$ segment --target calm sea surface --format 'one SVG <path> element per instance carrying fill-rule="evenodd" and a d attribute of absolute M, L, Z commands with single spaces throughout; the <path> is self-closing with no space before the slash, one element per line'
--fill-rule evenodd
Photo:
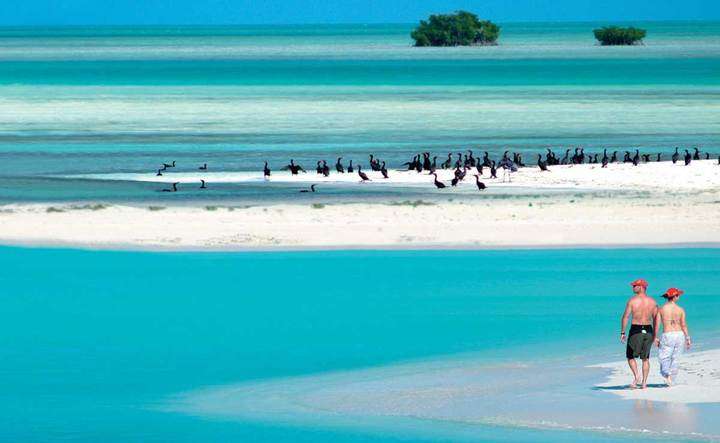
<path fill-rule="evenodd" d="M 171 441 L 338 442 L 451 441 L 458 427 L 467 439 L 478 441 L 627 441 L 623 434 L 556 432 L 508 427 L 431 424 L 429 434 L 412 429 L 364 430 L 362 421 L 351 429 L 218 419 L 167 411 L 162 406 L 179 393 L 228 384 L 375 367 L 409 361 L 452 358 L 457 354 L 472 353 L 475 361 L 537 364 L 539 378 L 554 376 L 543 371 L 544 360 L 560 358 L 574 366 L 622 359 L 624 349 L 617 341 L 618 323 L 632 278 L 647 277 L 653 297 L 672 284 L 687 290 L 684 302 L 698 350 L 717 342 L 717 319 L 720 314 L 720 249 L 353 252 L 271 253 L 146 253 L 0 248 L 0 284 L 3 288 L 0 330 L 0 440 L 9 442 L 66 441 L 88 442 Z M 606 403 L 613 394 L 591 391 L 593 379 L 573 388 Z M 507 400 L 523 407 L 521 391 Z"/>
<path fill-rule="evenodd" d="M 591 30 L 600 23 L 568 23 L 504 24 L 499 47 L 447 48 L 413 48 L 408 34 L 412 25 L 134 28 L 0 28 L 0 202 L 45 201 L 182 201 L 275 199 L 284 201 L 297 195 L 285 186 L 262 186 L 253 183 L 217 185 L 211 193 L 186 192 L 181 195 L 157 195 L 158 183 L 79 178 L 86 174 L 143 173 L 157 169 L 161 162 L 178 161 L 177 171 L 194 171 L 205 162 L 212 171 L 260 171 L 265 159 L 276 170 L 292 157 L 311 169 L 320 158 L 332 164 L 338 156 L 366 163 L 368 153 L 375 153 L 396 168 L 419 150 L 430 150 L 443 158 L 449 150 L 490 151 L 494 157 L 507 148 L 529 154 L 548 147 L 586 146 L 589 150 L 639 148 L 644 152 L 670 152 L 673 146 L 697 146 L 717 154 L 720 150 L 720 22 L 638 23 L 649 31 L 645 46 L 604 48 L 595 44 Z M 352 188 L 337 191 L 344 197 L 363 197 L 363 191 Z M 398 189 L 376 189 L 372 192 L 393 198 Z"/>

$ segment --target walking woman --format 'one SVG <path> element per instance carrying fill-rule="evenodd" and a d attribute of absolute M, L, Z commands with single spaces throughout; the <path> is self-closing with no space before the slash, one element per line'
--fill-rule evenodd
<path fill-rule="evenodd" d="M 669 288 L 663 296 L 668 301 L 658 310 L 658 314 L 655 320 L 655 331 L 659 333 L 659 327 L 662 322 L 663 334 L 659 339 L 656 335 L 655 343 L 659 348 L 658 355 L 661 375 L 665 378 L 668 387 L 672 385 L 676 378 L 678 371 L 678 363 L 684 349 L 690 349 L 691 341 L 688 331 L 685 311 L 677 303 L 680 297 L 684 292 L 676 288 Z"/>

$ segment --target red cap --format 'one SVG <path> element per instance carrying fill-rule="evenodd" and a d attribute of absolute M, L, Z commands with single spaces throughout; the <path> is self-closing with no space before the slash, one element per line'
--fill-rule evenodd
<path fill-rule="evenodd" d="M 681 295 L 685 292 L 681 290 L 673 287 L 668 289 L 663 296 L 667 298 L 676 297 Z"/>
<path fill-rule="evenodd" d="M 648 287 L 648 282 L 644 279 L 638 279 L 634 281 L 631 284 L 632 287 L 639 286 L 646 288 Z"/>

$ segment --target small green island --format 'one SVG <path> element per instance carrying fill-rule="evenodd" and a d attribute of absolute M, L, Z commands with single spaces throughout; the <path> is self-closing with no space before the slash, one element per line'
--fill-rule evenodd
<path fill-rule="evenodd" d="M 415 46 L 421 47 L 432 46 L 446 47 L 451 46 L 496 45 L 500 32 L 500 27 L 488 20 L 480 20 L 477 15 L 466 11 L 458 11 L 454 14 L 433 14 L 426 20 L 421 20 L 419 25 L 410 35 L 415 41 Z"/>
<path fill-rule="evenodd" d="M 641 44 L 646 35 L 646 30 L 633 27 L 627 27 L 610 26 L 592 30 L 595 37 L 603 46 L 608 45 L 632 45 Z"/>

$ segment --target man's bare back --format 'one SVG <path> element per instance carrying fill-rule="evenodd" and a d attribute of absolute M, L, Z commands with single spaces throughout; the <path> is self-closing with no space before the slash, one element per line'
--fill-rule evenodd
<path fill-rule="evenodd" d="M 628 315 L 632 316 L 631 324 L 636 325 L 652 325 L 657 311 L 657 304 L 655 300 L 643 294 L 637 294 L 630 298 L 627 304 L 626 311 Z"/>

